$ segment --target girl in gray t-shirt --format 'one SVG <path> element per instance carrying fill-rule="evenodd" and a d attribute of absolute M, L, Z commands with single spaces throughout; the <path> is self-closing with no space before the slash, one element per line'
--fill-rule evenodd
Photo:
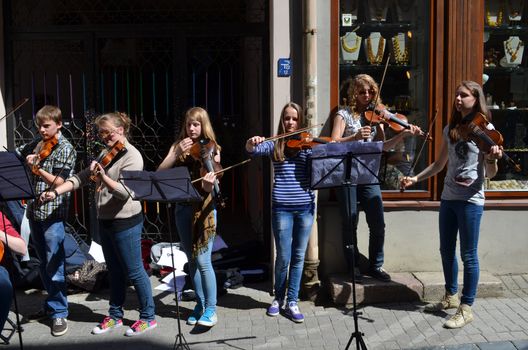
<path fill-rule="evenodd" d="M 497 160 L 503 156 L 499 146 L 492 146 L 488 153 L 479 149 L 474 141 L 464 136 L 467 130 L 467 123 L 471 122 L 475 116 L 484 117 L 489 115 L 482 88 L 478 83 L 471 81 L 463 81 L 456 90 L 452 115 L 449 123 L 444 129 L 442 142 L 438 158 L 431 165 L 415 176 L 405 177 L 400 181 L 403 188 L 433 176 L 440 172 L 447 165 L 447 169 L 439 213 L 440 249 L 446 289 L 443 299 L 439 302 L 426 305 L 424 311 L 435 312 L 456 307 L 456 313 L 443 326 L 447 328 L 460 328 L 473 320 L 472 305 L 475 299 L 479 276 L 479 264 L 477 251 L 484 200 L 484 176 L 491 178 L 497 174 Z M 458 288 L 457 280 L 458 268 L 456 254 L 456 246 L 458 233 L 460 240 L 460 252 L 464 267 L 464 278 L 461 299 L 457 296 Z M 490 123 L 487 128 L 493 128 Z"/>

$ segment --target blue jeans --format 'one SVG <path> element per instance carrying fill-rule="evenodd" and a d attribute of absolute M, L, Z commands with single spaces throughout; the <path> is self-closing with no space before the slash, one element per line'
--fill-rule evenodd
<path fill-rule="evenodd" d="M 0 331 L 2 330 L 7 319 L 12 301 L 13 291 L 12 285 L 7 270 L 2 266 L 0 266 Z"/>
<path fill-rule="evenodd" d="M 283 300 L 286 293 L 286 281 L 288 278 L 287 301 L 297 301 L 300 287 L 306 249 L 309 239 L 314 218 L 314 209 L 310 208 L 305 210 L 292 211 L 281 209 L 272 209 L 272 225 L 276 248 L 275 271 L 275 286 L 274 284 L 275 298 L 278 300 Z"/>
<path fill-rule="evenodd" d="M 65 233 L 64 224 L 62 220 L 52 219 L 54 220 L 35 221 L 30 219 L 31 233 L 32 239 L 34 240 L 37 253 L 40 260 L 40 275 L 44 286 L 48 294 L 45 304 L 45 310 L 49 313 L 51 318 L 68 318 L 67 284 L 65 278 L 65 254 L 64 247 Z"/>
<path fill-rule="evenodd" d="M 126 296 L 127 282 L 130 281 L 134 287 L 137 295 L 140 310 L 139 319 L 146 321 L 151 321 L 155 319 L 155 309 L 150 280 L 143 265 L 141 251 L 141 235 L 143 224 L 140 223 L 128 229 L 116 232 L 107 227 L 100 222 L 99 227 L 102 248 L 108 270 L 110 277 L 110 302 L 109 315 L 115 319 L 123 319 L 123 306 Z"/>
<path fill-rule="evenodd" d="M 208 243 L 207 248 L 195 257 L 192 256 L 192 223 L 193 207 L 188 205 L 175 205 L 175 211 L 176 225 L 183 249 L 186 254 L 188 259 L 190 276 L 192 278 L 197 298 L 197 303 L 208 310 L 216 311 L 217 299 L 217 286 L 215 273 L 212 264 L 211 256 L 214 240 L 212 237 Z M 215 221 L 216 219 L 216 210 L 215 212 Z"/>
<path fill-rule="evenodd" d="M 342 234 L 344 253 L 350 269 L 352 265 L 352 254 L 355 254 L 356 267 L 359 260 L 359 252 L 357 244 L 358 208 L 358 201 L 360 202 L 364 211 L 369 229 L 369 259 L 371 268 L 378 268 L 382 266 L 384 262 L 384 250 L 385 228 L 383 204 L 380 185 L 355 185 L 353 186 L 343 186 L 336 191 L 337 196 L 340 203 L 340 208 L 342 220 Z M 347 248 L 350 244 L 354 246 L 354 252 Z"/>
<path fill-rule="evenodd" d="M 479 237 L 480 223 L 483 212 L 483 206 L 463 201 L 456 201 L 442 200 L 439 213 L 440 250 L 445 281 L 445 288 L 448 293 L 452 295 L 456 293 L 458 289 L 457 277 L 458 275 L 458 264 L 456 253 L 457 235 L 460 234 L 460 253 L 464 267 L 463 286 L 461 302 L 468 305 L 472 305 L 475 299 L 479 277 L 479 263 L 477 250 Z"/>

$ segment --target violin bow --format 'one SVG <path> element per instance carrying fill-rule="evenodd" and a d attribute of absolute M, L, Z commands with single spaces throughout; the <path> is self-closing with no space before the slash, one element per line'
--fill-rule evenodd
<path fill-rule="evenodd" d="M 424 137 L 424 140 L 420 148 L 418 153 L 414 159 L 414 161 L 412 167 L 408 170 L 406 175 L 404 176 L 410 176 L 410 175 L 414 170 L 421 155 L 426 143 L 427 143 L 438 115 L 438 109 L 435 109 L 435 114 L 431 123 L 429 126 L 428 130 Z M 405 188 L 400 188 L 400 192 L 404 192 Z"/>
<path fill-rule="evenodd" d="M 249 162 L 252 160 L 250 159 L 246 159 L 246 160 L 222 169 L 213 173 L 216 175 L 220 174 L 226 171 L 244 164 Z M 204 176 L 202 177 L 201 177 L 191 181 L 191 184 L 195 183 L 204 179 L 205 176 Z"/>
<path fill-rule="evenodd" d="M 25 98 L 20 101 L 8 112 L 2 117 L 0 118 L 0 122 L 1 121 L 9 116 L 14 113 L 26 103 L 29 101 L 29 98 Z"/>
<path fill-rule="evenodd" d="M 274 140 L 282 138 L 287 137 L 301 133 L 305 131 L 313 129 L 318 127 L 322 127 L 323 126 L 322 122 L 321 124 L 318 124 L 302 128 L 294 131 L 281 134 L 269 137 L 263 140 L 265 141 Z"/>
<path fill-rule="evenodd" d="M 384 68 L 383 74 L 382 77 L 377 94 L 376 95 L 374 100 L 374 110 L 375 110 L 378 103 L 378 102 L 382 89 L 386 75 L 387 69 L 388 69 L 388 65 L 391 55 L 389 51 L 387 58 Z M 372 126 L 372 123 L 373 117 L 370 121 L 369 126 Z"/>

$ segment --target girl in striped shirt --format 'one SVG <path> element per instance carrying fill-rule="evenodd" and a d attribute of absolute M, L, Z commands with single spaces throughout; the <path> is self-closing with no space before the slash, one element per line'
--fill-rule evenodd
<path fill-rule="evenodd" d="M 285 147 L 286 139 L 282 138 L 276 141 L 264 141 L 265 137 L 255 136 L 246 141 L 246 151 L 252 156 L 269 156 L 273 162 L 274 174 L 274 182 L 272 194 L 272 225 L 277 253 L 275 263 L 275 283 L 274 288 L 275 298 L 267 310 L 267 316 L 277 316 L 284 307 L 285 316 L 298 323 L 304 322 L 304 315 L 300 312 L 297 302 L 305 254 L 314 218 L 314 194 L 309 187 L 308 161 L 311 154 L 311 149 L 303 150 L 293 153 Z M 291 101 L 283 107 L 277 133 L 281 134 L 295 131 L 303 126 L 304 120 L 301 107 Z"/>

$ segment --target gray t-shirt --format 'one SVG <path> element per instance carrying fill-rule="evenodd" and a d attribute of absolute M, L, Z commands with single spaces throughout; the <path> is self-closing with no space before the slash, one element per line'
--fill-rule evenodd
<path fill-rule="evenodd" d="M 452 143 L 448 137 L 449 128 L 447 125 L 443 131 L 443 136 L 448 142 L 448 165 L 441 200 L 456 200 L 467 201 L 479 205 L 484 205 L 485 196 L 484 193 L 484 155 L 473 141 L 459 141 Z"/>

